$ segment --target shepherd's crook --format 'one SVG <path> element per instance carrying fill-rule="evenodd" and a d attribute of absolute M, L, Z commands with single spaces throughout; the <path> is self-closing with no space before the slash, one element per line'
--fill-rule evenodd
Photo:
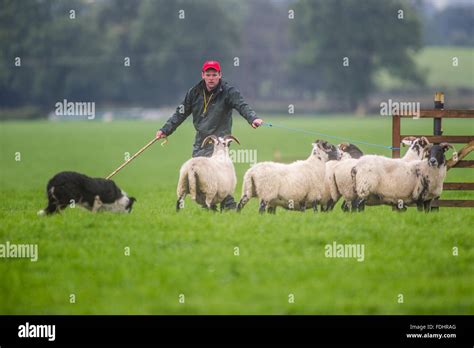
<path fill-rule="evenodd" d="M 137 152 L 134 155 L 121 165 L 114 171 L 108 176 L 107 175 L 106 179 L 109 179 L 117 173 L 124 167 L 137 157 L 149 147 L 153 144 L 159 139 L 157 138 L 155 138 L 149 142 Z"/>

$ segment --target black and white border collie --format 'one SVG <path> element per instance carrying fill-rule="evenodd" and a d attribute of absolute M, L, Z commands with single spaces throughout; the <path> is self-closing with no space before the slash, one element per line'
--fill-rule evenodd
<path fill-rule="evenodd" d="M 113 181 L 101 178 L 92 178 L 79 173 L 66 171 L 58 173 L 48 182 L 47 187 L 48 206 L 43 210 L 38 211 L 38 215 L 50 215 L 61 211 L 69 206 L 77 205 L 85 208 L 93 212 L 106 211 L 115 212 L 130 213 L 133 205 L 136 199 L 132 197 L 128 197 L 126 193 L 119 188 Z"/>

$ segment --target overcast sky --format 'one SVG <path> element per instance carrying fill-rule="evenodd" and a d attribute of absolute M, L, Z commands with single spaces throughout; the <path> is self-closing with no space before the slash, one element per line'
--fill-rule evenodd
<path fill-rule="evenodd" d="M 457 5 L 472 4 L 474 3 L 473 0 L 424 0 L 428 3 L 433 3 L 433 4 L 436 8 L 441 9 L 449 5 Z"/>

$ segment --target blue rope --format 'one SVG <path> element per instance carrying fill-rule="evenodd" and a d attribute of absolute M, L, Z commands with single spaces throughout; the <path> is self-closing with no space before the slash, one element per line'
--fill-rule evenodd
<path fill-rule="evenodd" d="M 296 128 L 292 128 L 272 123 L 264 122 L 263 125 L 266 126 L 270 127 L 279 128 L 291 131 L 303 133 L 314 135 L 323 136 L 329 138 L 341 140 L 346 141 L 350 143 L 354 143 L 361 144 L 369 146 L 378 147 L 393 150 L 399 150 L 400 148 L 398 147 L 386 146 L 378 144 L 371 143 L 336 136 L 329 135 L 329 134 L 314 132 Z"/>

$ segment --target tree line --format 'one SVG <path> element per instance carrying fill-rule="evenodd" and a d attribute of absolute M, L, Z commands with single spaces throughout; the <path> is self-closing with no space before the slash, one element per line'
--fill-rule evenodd
<path fill-rule="evenodd" d="M 421 20 L 415 5 L 405 0 L 331 0 L 266 1 L 208 0 L 142 0 L 138 1 L 120 0 L 0 0 L 0 106 L 7 107 L 34 105 L 49 111 L 58 100 L 66 99 L 97 102 L 110 105 L 135 105 L 148 106 L 173 105 L 180 101 L 188 89 L 200 79 L 200 66 L 205 59 L 221 60 L 224 76 L 240 87 L 250 99 L 272 100 L 290 98 L 314 99 L 319 94 L 338 101 L 342 109 L 353 110 L 374 90 L 374 74 L 382 69 L 410 83 L 422 83 L 423 79 L 413 60 L 413 54 L 422 47 Z"/>

